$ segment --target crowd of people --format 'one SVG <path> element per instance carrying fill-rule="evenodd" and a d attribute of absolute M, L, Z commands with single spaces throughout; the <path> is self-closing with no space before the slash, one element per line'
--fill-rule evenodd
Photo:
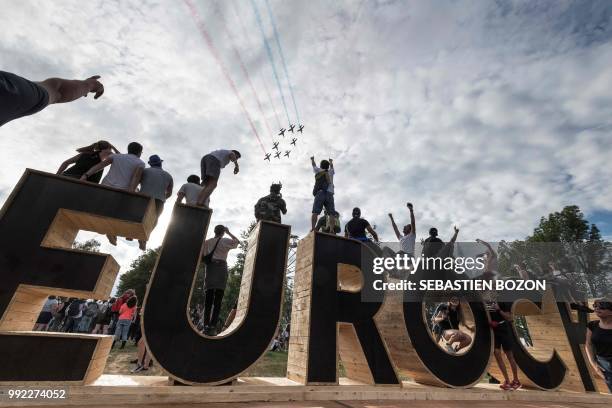
<path fill-rule="evenodd" d="M 162 159 L 155 153 L 148 158 L 149 167 L 140 159 L 144 147 L 136 142 L 129 143 L 125 155 L 107 141 L 99 141 L 77 150 L 77 154 L 63 162 L 56 173 L 61 175 L 132 192 L 137 191 L 154 199 L 156 221 L 162 213 L 165 201 L 173 194 L 173 177 L 162 168 Z M 137 341 L 139 352 L 135 371 L 146 370 L 152 361 L 140 333 L 138 301 L 133 291 L 128 291 L 119 298 L 100 301 L 49 297 L 45 303 L 35 326 L 35 330 L 43 330 L 86 333 L 115 334 L 114 347 L 119 341 L 123 348 L 129 337 Z M 18 118 L 34 114 L 52 104 L 72 102 L 93 92 L 95 100 L 104 94 L 104 87 L 96 75 L 81 81 L 52 78 L 39 82 L 33 82 L 12 73 L 0 71 L 0 126 Z M 214 237 L 206 240 L 203 261 L 206 267 L 204 305 L 196 313 L 196 319 L 206 335 L 216 335 L 220 308 L 228 275 L 227 253 L 238 246 L 239 240 L 222 225 L 216 225 Z M 187 204 L 208 207 L 211 195 L 217 187 L 221 171 L 230 163 L 234 164 L 234 174 L 238 174 L 241 155 L 237 150 L 221 149 L 205 154 L 201 160 L 201 178 L 192 174 L 178 192 L 177 203 L 185 200 Z M 589 362 L 595 372 L 603 378 L 612 392 L 612 303 L 608 298 L 594 302 L 594 312 L 599 319 L 589 322 L 586 332 L 586 349 Z M 501 388 L 507 390 L 519 388 L 518 369 L 512 352 L 511 329 L 513 317 L 509 304 L 493 299 L 485 302 L 494 336 L 494 355 L 504 378 Z M 315 177 L 313 192 L 314 196 L 310 229 L 332 234 L 340 234 L 339 214 L 336 210 L 334 200 L 334 181 L 335 169 L 333 160 L 322 160 L 318 167 L 313 156 L 310 160 Z M 474 330 L 467 325 L 460 298 L 452 297 L 436 307 L 432 319 L 432 335 L 451 353 L 462 352 L 472 343 L 472 337 L 467 332 Z M 281 222 L 281 215 L 288 211 L 280 193 L 281 187 L 279 183 L 271 186 L 269 195 L 259 200 L 255 206 L 255 215 L 258 220 Z M 354 207 L 351 219 L 344 227 L 345 237 L 366 243 L 379 240 L 377 233 L 367 220 L 362 218 L 360 208 Z M 416 225 L 413 206 L 409 202 L 410 224 L 404 225 L 401 234 L 391 213 L 389 217 L 402 251 L 410 256 L 415 256 Z M 560 272 L 552 262 L 549 266 L 552 279 L 557 282 L 557 290 L 577 311 L 592 311 L 587 305 L 572 298 Z M 436 228 L 431 228 L 424 242 L 422 255 L 427 257 L 435 256 L 444 246 Z M 478 239 L 485 247 L 486 269 L 479 279 L 496 279 L 497 257 L 491 245 Z M 523 280 L 531 276 L 524 265 L 517 265 L 515 269 Z M 502 349 L 509 361 L 512 375 L 510 380 L 502 355 Z M 235 313 L 235 305 L 224 326 L 228 327 Z M 456 227 L 449 244 L 456 242 L 459 231 Z M 108 235 L 109 242 L 117 246 L 117 237 Z M 106 177 L 102 178 L 102 169 L 110 167 Z M 146 250 L 146 241 L 140 240 L 139 247 Z M 324 217 L 318 218 L 324 209 Z"/>

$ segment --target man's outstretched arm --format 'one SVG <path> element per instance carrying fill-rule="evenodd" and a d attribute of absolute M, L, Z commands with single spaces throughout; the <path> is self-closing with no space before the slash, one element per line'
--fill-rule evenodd
<path fill-rule="evenodd" d="M 50 78 L 36 83 L 46 89 L 49 95 L 49 104 L 71 102 L 82 97 L 86 97 L 90 93 L 94 93 L 94 99 L 97 99 L 104 94 L 104 86 L 98 80 L 101 76 L 94 76 L 84 80 L 69 80 L 58 78 Z"/>
<path fill-rule="evenodd" d="M 407 208 L 409 209 L 411 222 L 411 232 L 414 234 L 416 234 L 416 225 L 414 213 L 413 209 L 413 205 L 411 203 L 407 203 Z"/>
<path fill-rule="evenodd" d="M 398 240 L 402 238 L 402 236 L 394 220 L 392 213 L 390 213 L 388 214 L 392 224 L 392 226 Z"/>

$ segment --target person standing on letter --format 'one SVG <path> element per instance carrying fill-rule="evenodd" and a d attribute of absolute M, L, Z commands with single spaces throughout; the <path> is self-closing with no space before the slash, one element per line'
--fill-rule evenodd
<path fill-rule="evenodd" d="M 233 150 L 221 149 L 212 152 L 204 156 L 201 161 L 201 175 L 203 188 L 198 197 L 197 206 L 205 206 L 207 201 L 214 190 L 216 189 L 220 175 L 221 169 L 226 167 L 229 162 L 234 162 L 234 174 L 238 174 L 239 170 L 238 160 L 242 157 L 239 151 Z"/>

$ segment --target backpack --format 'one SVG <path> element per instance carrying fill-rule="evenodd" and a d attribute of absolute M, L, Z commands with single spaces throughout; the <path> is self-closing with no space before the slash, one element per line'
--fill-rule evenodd
<path fill-rule="evenodd" d="M 327 214 L 326 216 L 325 227 L 324 225 L 325 232 L 332 233 L 337 233 L 341 231 L 339 217 L 334 216 L 336 215 Z"/>
<path fill-rule="evenodd" d="M 277 221 L 279 218 L 278 214 L 280 209 L 278 201 L 269 196 L 267 196 L 258 200 L 258 201 L 254 207 L 254 214 L 256 219 L 259 220 Z"/>
<path fill-rule="evenodd" d="M 68 306 L 67 315 L 70 317 L 75 317 L 80 313 L 81 307 L 81 302 L 77 300 L 75 300 Z"/>
<path fill-rule="evenodd" d="M 316 196 L 319 191 L 324 190 L 322 191 L 327 191 L 328 188 L 330 183 L 329 182 L 328 172 L 327 170 L 323 170 L 315 174 L 315 184 L 313 190 L 313 196 Z"/>

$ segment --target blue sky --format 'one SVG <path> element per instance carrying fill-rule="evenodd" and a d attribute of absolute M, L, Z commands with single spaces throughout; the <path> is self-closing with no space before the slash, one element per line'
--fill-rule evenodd
<path fill-rule="evenodd" d="M 68 105 L 50 107 L 38 115 L 10 123 L 0 129 L 3 166 L 0 176 L 0 202 L 4 201 L 26 167 L 53 172 L 77 147 L 105 138 L 123 149 L 132 140 L 144 144 L 144 156 L 159 154 L 178 187 L 189 174 L 198 172 L 200 157 L 216 148 L 238 148 L 244 155 L 239 176 L 226 169 L 212 198 L 213 222 L 224 223 L 237 232 L 249 225 L 255 201 L 267 193 L 270 183 L 281 179 L 289 213 L 284 219 L 299 236 L 307 232 L 312 203 L 310 157 L 336 159 L 336 202 L 345 223 L 353 206 L 359 206 L 384 239 L 394 239 L 386 214 L 392 211 L 400 222 L 406 222 L 405 201 L 415 203 L 418 237 L 424 237 L 429 226 L 437 226 L 443 239 L 450 237 L 454 223 L 461 228 L 460 240 L 509 240 L 528 236 L 541 217 L 575 203 L 610 237 L 612 233 L 612 196 L 611 181 L 612 81 L 611 3 L 607 1 L 337 1 L 271 1 L 296 104 L 305 129 L 290 159 L 267 163 L 240 104 L 241 99 L 267 151 L 272 143 L 268 128 L 287 127 L 283 104 L 250 0 L 215 1 L 191 0 L 228 74 L 224 74 L 184 1 L 145 0 L 131 3 L 107 0 L 44 2 L 2 0 L 0 68 L 33 79 L 101 75 L 108 92 L 98 101 L 87 99 Z M 264 0 L 256 0 L 292 122 L 296 115 Z M 102 246 L 125 267 L 139 254 L 136 244 L 120 241 L 120 247 Z M 160 244 L 171 214 L 167 209 L 151 239 L 151 246 Z M 239 53 L 254 89 L 254 94 L 234 49 Z M 240 101 L 232 90 L 227 77 L 235 84 Z"/>

